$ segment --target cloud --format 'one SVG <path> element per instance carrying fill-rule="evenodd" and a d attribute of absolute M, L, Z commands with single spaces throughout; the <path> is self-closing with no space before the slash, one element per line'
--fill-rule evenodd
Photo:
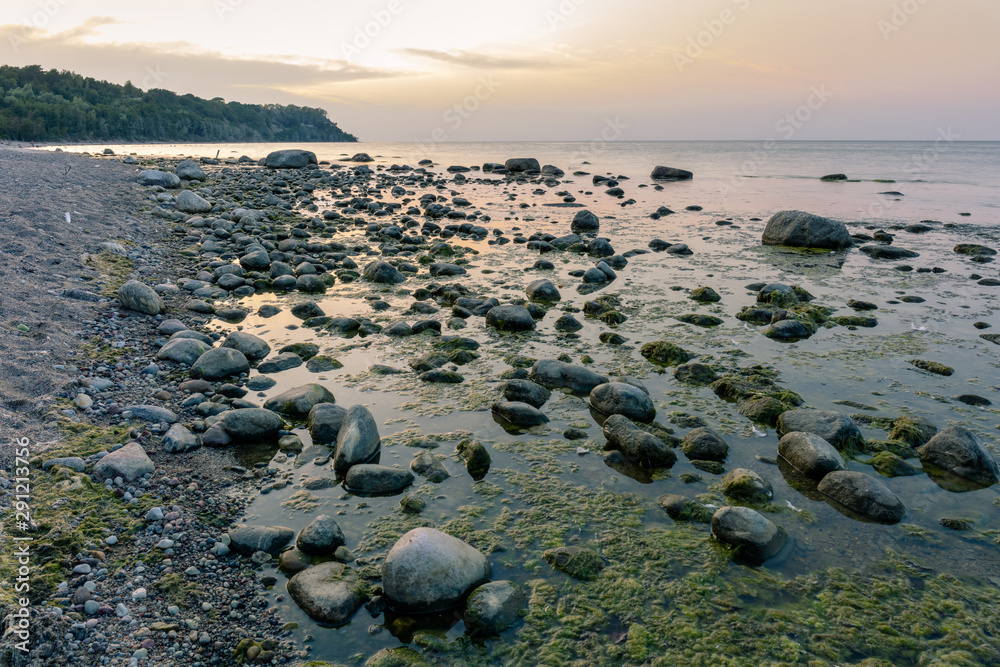
<path fill-rule="evenodd" d="M 463 51 L 442 51 L 413 48 L 399 49 L 399 52 L 409 55 L 463 67 L 494 70 L 501 69 L 549 69 L 556 65 L 549 56 L 540 56 L 536 58 L 523 58 L 504 56 L 494 56 Z"/>

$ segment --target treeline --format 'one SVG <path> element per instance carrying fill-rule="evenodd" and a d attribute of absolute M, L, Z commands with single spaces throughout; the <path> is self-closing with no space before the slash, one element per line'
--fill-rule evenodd
<path fill-rule="evenodd" d="M 164 89 L 141 90 L 130 83 L 118 85 L 65 71 L 47 70 L 34 65 L 25 67 L 0 66 L 0 138 L 21 141 L 110 141 L 135 143 L 149 141 L 182 142 L 352 142 L 358 140 L 328 119 L 324 109 L 289 105 L 262 105 L 227 102 L 220 98 L 208 100 L 190 94 L 180 95 Z"/>

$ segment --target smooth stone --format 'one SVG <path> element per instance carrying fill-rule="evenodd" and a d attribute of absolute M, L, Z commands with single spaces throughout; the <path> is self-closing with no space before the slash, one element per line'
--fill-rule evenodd
<path fill-rule="evenodd" d="M 548 401 L 551 396 L 551 391 L 536 383 L 526 379 L 514 379 L 506 381 L 500 386 L 504 397 L 507 401 L 525 403 L 531 405 L 536 408 L 541 408 L 544 403 Z"/>
<path fill-rule="evenodd" d="M 651 467 L 672 467 L 677 459 L 675 452 L 665 443 L 655 436 L 641 429 L 625 416 L 621 415 L 612 415 L 605 422 L 603 426 L 603 432 L 607 442 L 605 449 L 618 449 L 631 459 L 644 466 Z"/>
<path fill-rule="evenodd" d="M 169 341 L 159 349 L 155 358 L 161 360 L 167 360 L 191 366 L 206 352 L 211 348 L 211 346 L 199 340 L 191 338 L 176 338 Z"/>
<path fill-rule="evenodd" d="M 259 440 L 272 440 L 277 438 L 279 432 L 284 426 L 284 422 L 276 412 L 262 408 L 245 408 L 247 409 L 231 410 L 222 414 L 221 423 L 224 430 L 233 440 L 241 442 Z"/>
<path fill-rule="evenodd" d="M 143 476 L 154 472 L 154 465 L 140 444 L 135 442 L 129 442 L 119 449 L 104 456 L 94 467 L 92 477 L 99 480 L 103 479 L 120 477 L 126 481 L 133 481 Z"/>
<path fill-rule="evenodd" d="M 778 444 L 778 454 L 797 470 L 808 477 L 817 481 L 823 479 L 828 473 L 840 470 L 846 470 L 847 466 L 837 449 L 821 437 L 813 433 L 794 431 L 782 436 Z"/>
<path fill-rule="evenodd" d="M 118 289 L 117 297 L 122 306 L 128 309 L 151 315 L 156 315 L 162 312 L 165 308 L 162 298 L 149 286 L 138 281 L 132 280 L 126 282 Z"/>
<path fill-rule="evenodd" d="M 533 381 L 542 386 L 549 389 L 566 389 L 575 394 L 588 394 L 597 386 L 608 382 L 608 378 L 586 368 L 556 360 L 539 360 L 532 367 L 530 374 Z"/>
<path fill-rule="evenodd" d="M 228 532 L 230 541 L 229 548 L 240 555 L 251 556 L 254 552 L 261 551 L 273 555 L 278 553 L 295 537 L 295 533 L 291 529 L 280 526 L 241 526 Z"/>
<path fill-rule="evenodd" d="M 778 554 L 788 539 L 784 531 L 760 513 L 750 508 L 727 506 L 716 511 L 711 520 L 711 532 L 715 539 L 736 549 L 738 556 L 757 561 L 764 561 Z"/>
<path fill-rule="evenodd" d="M 820 482 L 817 488 L 820 492 L 853 511 L 873 521 L 888 524 L 898 523 L 906 511 L 901 501 L 880 481 L 871 476 L 855 471 L 840 470 L 828 473 Z"/>
<path fill-rule="evenodd" d="M 371 494 L 392 494 L 402 490 L 413 483 L 414 475 L 407 470 L 376 464 L 356 464 L 347 471 L 344 485 L 352 492 Z"/>
<path fill-rule="evenodd" d="M 298 550 L 307 555 L 322 555 L 334 553 L 338 547 L 345 545 L 346 539 L 338 523 L 329 515 L 322 514 L 317 516 L 304 528 L 299 533 L 295 543 Z"/>
<path fill-rule="evenodd" d="M 222 347 L 234 349 L 242 353 L 249 360 L 254 361 L 265 358 L 271 351 L 270 345 L 262 339 L 254 335 L 244 332 L 237 331 L 229 334 L 222 344 Z"/>
<path fill-rule="evenodd" d="M 853 245 L 853 241 L 846 227 L 842 222 L 800 211 L 782 211 L 773 215 L 766 225 L 762 237 L 762 245 L 771 245 L 829 249 L 838 249 L 847 248 Z"/>
<path fill-rule="evenodd" d="M 209 350 L 196 360 L 191 369 L 191 377 L 212 380 L 217 380 L 249 372 L 249 361 L 243 353 L 230 348 L 215 348 Z"/>
<path fill-rule="evenodd" d="M 507 424 L 518 427 L 530 427 L 546 423 L 550 420 L 546 415 L 533 406 L 526 403 L 502 401 L 494 403 L 490 408 L 494 416 L 498 417 Z"/>
<path fill-rule="evenodd" d="M 320 384 L 312 383 L 288 390 L 267 400 L 264 404 L 264 408 L 283 414 L 299 417 L 306 417 L 315 405 L 319 404 L 334 403 L 336 399 L 332 393 Z"/>
<path fill-rule="evenodd" d="M 631 384 L 615 381 L 596 386 L 590 393 L 590 405 L 599 412 L 605 415 L 622 415 L 636 422 L 649 422 L 653 420 L 656 414 L 656 409 L 648 393 Z"/>
<path fill-rule="evenodd" d="M 681 443 L 681 449 L 690 460 L 724 461 L 728 455 L 729 447 L 720 434 L 707 427 L 698 427 L 686 434 Z"/>
<path fill-rule="evenodd" d="M 1000 481 L 1000 468 L 992 455 L 971 431 L 961 426 L 952 426 L 943 430 L 917 449 L 921 461 L 948 471 L 961 478 L 977 484 L 991 485 Z"/>
<path fill-rule="evenodd" d="M 777 428 L 779 434 L 801 431 L 817 435 L 842 452 L 864 443 L 864 438 L 851 416 L 833 411 L 825 411 L 814 409 L 801 409 L 782 412 L 778 419 Z"/>
<path fill-rule="evenodd" d="M 314 620 L 335 626 L 346 624 L 354 614 L 369 597 L 367 586 L 352 569 L 339 562 L 331 561 L 310 567 L 296 574 L 288 581 L 287 590 L 293 601 Z"/>
<path fill-rule="evenodd" d="M 307 416 L 306 422 L 309 429 L 310 436 L 314 444 L 332 444 L 336 442 L 344 420 L 347 414 L 347 409 L 332 403 L 318 403 L 311 408 Z"/>
<path fill-rule="evenodd" d="M 400 538 L 390 550 L 382 566 L 382 583 L 385 595 L 393 609 L 403 612 L 427 612 L 440 611 L 460 604 L 472 590 L 488 581 L 492 570 L 491 563 L 485 555 L 463 541 L 432 528 L 422 527 L 411 530 Z"/>
<path fill-rule="evenodd" d="M 355 405 L 349 408 L 343 419 L 337 439 L 337 443 L 334 458 L 334 468 L 341 473 L 346 473 L 353 465 L 368 462 L 379 452 L 381 441 L 375 419 L 364 405 Z"/>
<path fill-rule="evenodd" d="M 190 451 L 196 449 L 200 446 L 196 435 L 192 433 L 188 428 L 181 424 L 173 424 L 164 436 L 161 443 L 164 451 L 170 453 L 180 453 Z"/>
<path fill-rule="evenodd" d="M 515 624 L 520 618 L 521 611 L 527 606 L 527 598 L 520 586 L 510 581 L 492 581 L 478 587 L 469 595 L 463 617 L 466 626 L 474 635 L 491 635 L 499 633 Z"/>
<path fill-rule="evenodd" d="M 773 499 L 773 490 L 771 485 L 768 481 L 755 471 L 743 468 L 736 468 L 727 472 L 721 479 L 722 490 L 724 494 L 737 501 L 755 504 L 763 504 Z"/>
<path fill-rule="evenodd" d="M 490 309 L 486 316 L 487 325 L 499 331 L 518 332 L 529 331 L 535 329 L 535 322 L 528 310 L 522 306 L 510 305 L 502 305 Z"/>

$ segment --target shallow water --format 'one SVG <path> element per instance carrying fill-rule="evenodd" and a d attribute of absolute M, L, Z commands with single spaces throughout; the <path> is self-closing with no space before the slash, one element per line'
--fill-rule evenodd
<path fill-rule="evenodd" d="M 375 377 L 366 370 L 375 363 L 407 369 L 406 361 L 431 349 L 433 338 L 341 337 L 304 328 L 286 310 L 300 295 L 258 294 L 241 302 L 253 311 L 268 302 L 286 309 L 274 318 L 252 315 L 235 327 L 269 340 L 272 348 L 309 339 L 345 366 L 319 375 L 301 367 L 271 375 L 278 383 L 259 400 L 311 381 L 323 383 L 344 407 L 361 402 L 373 412 L 383 438 L 382 463 L 407 467 L 426 437 L 433 438 L 452 476 L 439 485 L 419 479 L 410 490 L 428 501 L 418 518 L 399 512 L 399 497 L 357 498 L 339 487 L 312 492 L 305 505 L 297 485 L 263 495 L 249 507 L 247 522 L 303 528 L 317 513 L 334 514 L 363 570 L 375 567 L 397 536 L 417 525 L 435 525 L 492 552 L 493 579 L 513 579 L 534 592 L 530 620 L 494 641 L 468 644 L 459 618 L 419 619 L 416 628 L 437 624 L 438 632 L 419 634 L 415 643 L 441 664 L 560 664 L 530 651 L 557 643 L 558 623 L 595 635 L 580 635 L 574 658 L 618 665 L 612 651 L 594 654 L 593 644 L 613 647 L 635 625 L 676 609 L 701 609 L 707 616 L 733 613 L 725 605 L 767 614 L 801 609 L 818 593 L 801 591 L 789 582 L 834 579 L 830 567 L 861 576 L 908 570 L 912 577 L 953 574 L 967 585 L 1000 592 L 1000 495 L 996 486 L 960 494 L 943 489 L 926 475 L 882 479 L 908 509 L 896 527 L 859 522 L 791 487 L 777 466 L 757 458 L 776 458 L 777 434 L 746 419 L 708 388 L 682 384 L 641 357 L 637 348 L 647 341 L 668 340 L 697 354 L 700 361 L 735 369 L 761 364 L 777 371 L 779 384 L 802 395 L 807 407 L 884 417 L 922 415 L 941 428 L 955 424 L 969 427 L 996 453 L 1000 424 L 1000 347 L 979 338 L 975 320 L 1000 326 L 1000 287 L 980 286 L 969 274 L 998 278 L 997 263 L 974 263 L 951 250 L 958 242 L 1000 247 L 1000 144 L 944 144 L 922 170 L 908 169 L 908 161 L 935 149 L 933 144 L 779 143 L 773 150 L 747 142 L 678 142 L 669 144 L 609 144 L 597 149 L 571 145 L 314 145 L 321 160 L 361 151 L 381 156 L 372 167 L 432 157 L 442 165 L 473 164 L 525 154 L 568 170 L 582 167 L 571 160 L 588 150 L 586 172 L 629 175 L 620 185 L 637 204 L 623 207 L 586 176 L 564 176 L 560 188 L 534 184 L 454 184 L 452 189 L 493 219 L 485 227 L 566 234 L 575 209 L 543 206 L 561 201 L 554 191 L 565 189 L 601 218 L 601 233 L 619 252 L 644 247 L 654 237 L 688 244 L 695 253 L 687 257 L 658 253 L 636 255 L 609 286 L 590 296 L 579 295 L 568 272 L 593 265 L 587 256 L 557 251 L 544 256 L 558 267 L 552 272 L 529 269 L 539 256 L 522 245 L 450 240 L 479 254 L 467 254 L 469 276 L 433 280 L 424 272 L 394 289 L 360 282 L 335 285 L 316 299 L 327 314 L 366 317 L 380 323 L 428 318 L 406 312 L 414 289 L 430 282 L 461 282 L 477 293 L 505 300 L 522 296 L 526 284 L 543 275 L 559 285 L 563 298 L 531 334 L 498 335 L 473 316 L 459 333 L 482 342 L 480 359 L 460 368 L 464 384 L 422 386 L 413 373 Z M 768 478 L 775 491 L 767 516 L 787 530 L 794 548 L 756 571 L 728 563 L 725 552 L 711 543 L 707 526 L 674 524 L 654 500 L 675 492 L 718 506 L 728 503 L 714 486 L 719 477 L 694 468 L 683 455 L 669 472 L 631 477 L 608 466 L 602 458 L 603 438 L 583 399 L 555 392 L 543 410 L 553 421 L 517 436 L 495 423 L 488 408 L 509 353 L 542 358 L 591 356 L 593 369 L 610 377 L 626 373 L 642 379 L 658 407 L 657 419 L 682 436 L 688 430 L 668 423 L 672 411 L 699 416 L 726 437 L 731 449 L 725 468 L 748 467 Z M 616 539 L 673 539 L 671 582 L 706 576 L 726 603 L 650 599 L 627 616 L 624 601 L 595 602 L 594 621 L 582 622 L 564 606 L 587 598 L 586 586 L 552 570 L 540 556 L 548 548 L 574 543 L 596 546 L 613 568 L 619 560 L 644 589 L 661 580 L 622 556 Z M 807 253 L 759 245 L 764 222 L 776 210 L 797 208 L 844 219 L 852 233 L 888 229 L 898 245 L 921 253 L 906 264 L 945 269 L 944 273 L 903 272 L 859 252 Z M 838 316 L 855 314 L 844 304 L 852 298 L 876 302 L 874 329 L 821 328 L 813 337 L 794 343 L 772 341 L 734 315 L 756 298 L 744 285 L 769 281 L 801 285 Z M 315 658 L 344 663 L 414 640 L 412 622 L 359 611 L 351 623 L 337 630 L 316 626 L 286 596 L 277 603 L 284 619 L 297 622 Z M 552 328 L 559 312 L 602 294 L 619 295 L 628 321 L 612 329 L 629 339 L 620 348 L 597 343 L 609 326 L 576 313 L 585 328 L 572 338 Z M 459 440 L 470 435 L 485 443 L 494 461 L 484 481 L 473 482 L 454 450 Z M 298 458 L 268 464 L 293 480 L 333 472 L 310 462 L 327 450 L 308 448 Z M 648 658 L 685 646 L 702 660 L 716 650 L 740 664 L 739 644 L 712 650 L 689 638 L 669 637 Z M 657 163 L 693 169 L 695 181 L 640 188 Z M 556 622 L 536 619 L 541 579 L 562 594 Z M 724 323 L 708 330 L 672 319 L 683 313 L 716 314 Z M 895 179 L 898 183 L 821 183 L 816 177 L 836 170 L 861 179 Z M 927 373 L 906 362 L 915 358 L 936 360 L 956 369 L 950 378 Z M 721 303 L 701 305 L 687 298 L 688 290 L 703 285 L 717 290 Z M 913 234 L 891 227 L 929 219 L 939 221 L 929 233 Z M 988 397 L 993 407 L 970 407 L 952 398 L 966 392 Z M 174 147 L 113 147 L 117 152 L 174 155 Z M 900 664 L 916 663 L 913 647 L 879 655 Z M 273 147 L 222 146 L 221 155 L 245 153 L 257 157 Z M 971 519 L 972 530 L 955 532 L 938 523 L 944 517 Z M 560 435 L 569 426 L 586 427 L 592 439 L 570 442 Z M 802 637 L 802 649 L 791 662 L 825 655 Z M 767 160 L 751 175 L 739 165 L 763 150 Z M 394 307 L 375 314 L 364 297 L 376 294 Z M 177 147 L 176 154 L 215 155 L 214 147 Z M 662 205 L 678 212 L 654 222 L 647 215 Z M 861 424 L 865 437 L 885 439 L 886 431 Z M 861 659 L 877 652 L 859 649 L 835 657 Z M 703 481 L 684 483 L 682 473 L 698 473 Z M 892 199 L 875 194 L 890 189 L 905 193 Z M 856 460 L 850 468 L 878 475 Z M 901 302 L 903 296 L 922 297 L 923 303 Z M 274 596 L 285 593 L 281 574 Z M 295 429 L 308 446 L 307 429 Z M 347 235 L 365 243 L 361 230 Z M 840 402 L 870 405 L 867 411 Z M 431 317 L 447 321 L 445 309 Z"/>

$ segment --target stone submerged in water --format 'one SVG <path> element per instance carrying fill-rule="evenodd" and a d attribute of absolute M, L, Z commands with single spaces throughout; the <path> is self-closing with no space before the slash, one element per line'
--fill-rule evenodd
<path fill-rule="evenodd" d="M 710 523 L 712 519 L 712 511 L 707 507 L 699 502 L 680 495 L 669 494 L 658 497 L 657 501 L 670 517 L 677 521 L 691 521 L 701 523 Z"/>
<path fill-rule="evenodd" d="M 130 442 L 119 449 L 106 455 L 96 464 L 92 473 L 92 477 L 97 480 L 120 477 L 127 481 L 133 481 L 143 476 L 154 472 L 154 465 L 140 444 L 136 442 Z"/>
<path fill-rule="evenodd" d="M 321 385 L 314 383 L 290 389 L 267 400 L 264 404 L 264 408 L 283 414 L 301 418 L 309 415 L 313 407 L 319 404 L 335 403 L 335 397 L 331 392 Z"/>
<path fill-rule="evenodd" d="M 487 325 L 499 331 L 514 332 L 530 331 L 535 329 L 535 322 L 529 311 L 524 306 L 510 305 L 502 305 L 490 309 L 486 316 Z"/>
<path fill-rule="evenodd" d="M 413 483 L 414 475 L 409 471 L 393 467 L 375 464 L 357 464 L 350 467 L 346 474 L 345 485 L 349 491 L 356 493 L 377 495 L 388 494 L 394 494 L 404 489 Z"/>
<path fill-rule="evenodd" d="M 288 581 L 287 588 L 289 595 L 302 610 L 314 620 L 335 626 L 346 624 L 354 614 L 369 598 L 368 588 L 353 569 L 335 561 L 331 561 L 312 566 L 296 574 Z"/>
<path fill-rule="evenodd" d="M 689 171 L 681 169 L 663 166 L 656 166 L 651 173 L 650 178 L 654 180 L 665 181 L 676 181 L 691 180 L 693 177 L 693 173 Z"/>
<path fill-rule="evenodd" d="M 118 290 L 117 297 L 122 306 L 128 309 L 151 315 L 162 313 L 165 307 L 162 299 L 150 286 L 135 280 L 131 280 L 124 283 Z"/>
<path fill-rule="evenodd" d="M 402 612 L 429 612 L 440 611 L 459 605 L 473 589 L 489 581 L 492 570 L 489 558 L 465 542 L 433 528 L 422 527 L 411 530 L 400 538 L 390 550 L 382 566 L 382 584 L 385 595 L 394 610 Z"/>
<path fill-rule="evenodd" d="M 307 424 L 313 444 L 331 444 L 336 443 L 343 421 L 347 413 L 346 409 L 332 403 L 319 403 L 312 407 L 307 417 Z"/>
<path fill-rule="evenodd" d="M 339 525 L 331 516 L 323 514 L 315 517 L 306 527 L 301 530 L 296 539 L 296 546 L 298 550 L 307 555 L 322 555 L 333 554 L 338 547 L 345 545 L 346 539 Z"/>
<path fill-rule="evenodd" d="M 551 396 L 551 391 L 536 383 L 526 379 L 512 379 L 504 382 L 501 386 L 501 390 L 505 399 L 511 402 L 517 402 L 526 403 L 536 408 L 540 408 L 548 401 Z"/>
<path fill-rule="evenodd" d="M 586 581 L 596 579 L 604 567 L 603 558 L 593 550 L 579 546 L 564 546 L 544 551 L 543 557 L 552 567 L 565 573 L 574 578 Z"/>
<path fill-rule="evenodd" d="M 721 484 L 723 493 L 736 501 L 754 504 L 765 504 L 773 498 L 773 490 L 770 482 L 755 471 L 743 468 L 736 468 L 728 472 L 722 477 Z"/>
<path fill-rule="evenodd" d="M 586 368 L 556 360 L 538 360 L 532 367 L 530 374 L 533 381 L 542 386 L 549 389 L 566 389 L 575 394 L 589 394 L 597 385 L 608 383 L 608 378 Z"/>
<path fill-rule="evenodd" d="M 362 405 L 355 405 L 348 409 L 339 430 L 334 458 L 334 467 L 337 472 L 344 474 L 354 465 L 369 462 L 379 451 L 381 442 L 376 422 L 366 407 Z"/>
<path fill-rule="evenodd" d="M 757 562 L 762 562 L 778 554 L 788 539 L 785 531 L 755 510 L 745 507 L 726 506 L 716 511 L 711 520 L 711 532 L 715 539 L 735 549 L 737 557 Z"/>
<path fill-rule="evenodd" d="M 846 227 L 842 222 L 800 211 L 781 211 L 772 216 L 766 225 L 762 237 L 762 244 L 825 249 L 840 249 L 852 247 L 853 241 Z"/>
<path fill-rule="evenodd" d="M 487 635 L 496 634 L 510 627 L 519 620 L 521 612 L 527 606 L 527 598 L 520 586 L 510 581 L 491 581 L 475 589 L 468 598 L 463 619 L 466 626 L 474 635 Z"/>
<path fill-rule="evenodd" d="M 921 461 L 945 470 L 961 478 L 978 485 L 988 486 L 1000 481 L 1000 468 L 991 453 L 983 446 L 972 432 L 962 426 L 953 426 L 943 430 L 917 449 Z"/>
<path fill-rule="evenodd" d="M 823 479 L 828 473 L 846 469 L 846 464 L 836 448 L 817 434 L 797 431 L 787 433 L 779 439 L 778 448 L 779 455 L 800 472 L 808 477 L 817 481 Z"/>
<path fill-rule="evenodd" d="M 864 447 L 865 441 L 858 427 L 850 416 L 833 411 L 825 411 L 814 409 L 802 409 L 783 412 L 778 418 L 777 427 L 779 434 L 801 431 L 817 435 L 841 451 Z"/>
<path fill-rule="evenodd" d="M 295 533 L 291 529 L 280 526 L 241 526 L 228 532 L 230 540 L 229 548 L 233 551 L 242 555 L 249 556 L 258 551 L 262 551 L 272 555 L 279 553 L 294 537 Z"/>
<path fill-rule="evenodd" d="M 883 483 L 871 476 L 855 471 L 840 470 L 828 473 L 819 484 L 817 488 L 822 493 L 853 512 L 878 523 L 895 524 L 901 520 L 905 512 L 904 504 Z"/>
<path fill-rule="evenodd" d="M 653 420 L 656 414 L 656 409 L 649 395 L 634 385 L 616 381 L 599 385 L 590 392 L 590 406 L 604 415 L 622 415 L 636 422 L 649 422 Z"/>
<path fill-rule="evenodd" d="M 243 353 L 231 348 L 214 348 L 207 351 L 192 364 L 190 373 L 193 378 L 199 378 L 209 380 L 218 380 L 248 372 L 250 367 L 249 362 Z"/>
<path fill-rule="evenodd" d="M 604 422 L 603 432 L 607 440 L 606 449 L 617 449 L 633 460 L 644 466 L 656 468 L 673 466 L 677 459 L 676 453 L 664 442 L 652 434 L 642 430 L 626 417 L 622 415 L 613 415 Z"/>
<path fill-rule="evenodd" d="M 275 169 L 296 169 L 318 164 L 316 156 L 313 152 L 300 149 L 284 149 L 269 153 L 264 159 L 264 166 Z"/>

